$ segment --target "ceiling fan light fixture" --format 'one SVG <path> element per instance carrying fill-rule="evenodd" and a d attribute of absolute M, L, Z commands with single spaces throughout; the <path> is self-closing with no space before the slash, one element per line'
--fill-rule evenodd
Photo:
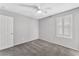
<path fill-rule="evenodd" d="M 40 10 L 37 11 L 38 15 L 39 14 L 43 12 Z"/>

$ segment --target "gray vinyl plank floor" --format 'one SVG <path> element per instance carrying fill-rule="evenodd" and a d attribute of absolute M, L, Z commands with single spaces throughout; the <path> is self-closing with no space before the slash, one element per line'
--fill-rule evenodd
<path fill-rule="evenodd" d="M 56 44 L 50 43 L 46 41 L 39 39 L 38 40 L 34 40 L 26 43 L 15 46 L 14 47 L 3 50 L 0 51 L 0 56 L 79 56 L 79 51 L 78 51 L 64 47 Z"/>

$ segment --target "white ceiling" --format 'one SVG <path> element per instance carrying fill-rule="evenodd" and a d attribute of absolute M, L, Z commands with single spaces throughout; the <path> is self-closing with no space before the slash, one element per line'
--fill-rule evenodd
<path fill-rule="evenodd" d="M 14 12 L 27 16 L 37 19 L 38 19 L 52 15 L 62 12 L 68 10 L 78 7 L 79 7 L 79 3 L 23 3 L 25 4 L 21 3 L 23 4 L 19 3 L 14 4 L 16 3 L 1 3 L 0 6 L 1 9 L 4 9 L 9 11 Z M 36 6 L 40 7 L 40 8 L 42 11 L 42 13 L 37 13 L 37 10 L 33 8 L 32 7 L 32 6 Z M 27 7 L 27 5 L 28 5 L 28 6 Z M 31 6 L 31 7 L 30 8 L 30 6 Z"/>

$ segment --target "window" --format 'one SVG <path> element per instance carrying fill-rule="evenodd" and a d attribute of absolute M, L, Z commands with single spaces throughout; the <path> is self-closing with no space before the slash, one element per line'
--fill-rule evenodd
<path fill-rule="evenodd" d="M 62 17 L 58 17 L 56 20 L 56 32 L 57 36 L 61 37 L 60 36 L 62 37 L 63 35 L 63 24 Z"/>
<path fill-rule="evenodd" d="M 56 36 L 58 37 L 71 38 L 72 38 L 72 14 L 68 15 L 66 15 L 62 17 L 57 17 L 56 20 Z"/>

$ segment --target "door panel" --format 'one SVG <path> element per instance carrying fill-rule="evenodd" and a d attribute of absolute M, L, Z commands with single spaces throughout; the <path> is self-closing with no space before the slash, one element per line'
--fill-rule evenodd
<path fill-rule="evenodd" d="M 1 14 L 0 16 L 0 50 L 1 48 Z"/>
<path fill-rule="evenodd" d="M 13 17 L 12 17 L 1 15 L 1 20 L 0 18 L 1 22 L 1 48 L 0 49 L 3 49 L 8 48 L 13 46 L 13 33 L 12 35 L 13 31 Z"/>

